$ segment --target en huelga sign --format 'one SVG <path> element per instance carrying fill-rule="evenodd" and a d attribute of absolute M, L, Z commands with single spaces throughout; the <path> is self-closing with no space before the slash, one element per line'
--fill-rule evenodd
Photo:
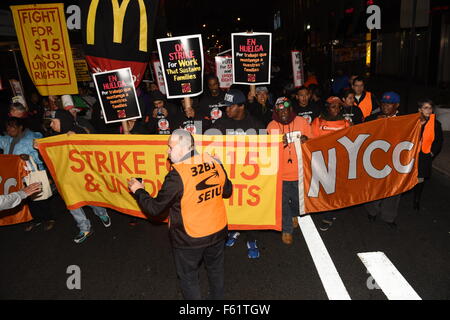
<path fill-rule="evenodd" d="M 105 122 L 107 123 L 111 123 L 134 119 L 142 117 L 138 101 L 130 68 L 124 68 L 115 70 L 93 74 L 93 76 L 103 113 Z"/>
<path fill-rule="evenodd" d="M 204 62 L 201 35 L 192 35 L 188 36 L 174 37 L 171 38 L 157 39 L 158 50 L 162 68 L 167 96 L 169 98 L 193 97 L 200 95 L 203 91 L 203 72 Z"/>
<path fill-rule="evenodd" d="M 271 33 L 232 33 L 232 48 L 233 84 L 259 85 L 266 84 L 270 84 L 271 54 Z"/>

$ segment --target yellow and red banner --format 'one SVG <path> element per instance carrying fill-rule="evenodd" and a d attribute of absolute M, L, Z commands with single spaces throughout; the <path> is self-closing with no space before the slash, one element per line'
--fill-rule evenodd
<path fill-rule="evenodd" d="M 18 155 L 0 155 L 0 195 L 9 194 L 18 191 L 24 187 L 22 179 L 28 174 L 24 167 L 25 163 Z M 23 201 L 20 205 L 14 208 L 0 211 L 0 226 L 16 224 L 31 221 L 32 217 L 28 207 Z"/>
<path fill-rule="evenodd" d="M 351 206 L 392 196 L 402 193 L 414 187 L 417 182 L 417 164 L 420 145 L 421 126 L 418 113 L 411 115 L 380 119 L 347 128 L 328 135 L 316 138 L 308 141 L 302 145 L 302 152 L 304 183 L 304 213 L 328 211 Z"/>
<path fill-rule="evenodd" d="M 11 6 L 16 31 L 24 63 L 33 82 L 40 94 L 44 96 L 53 95 L 74 94 L 78 93 L 77 83 L 72 56 L 72 52 L 69 40 L 64 12 L 64 4 L 60 3 L 53 4 L 35 4 Z"/>
<path fill-rule="evenodd" d="M 139 217 L 145 217 L 127 188 L 127 180 L 133 177 L 141 177 L 150 195 L 156 196 L 170 167 L 167 158 L 167 143 L 169 136 L 165 135 L 59 135 L 38 140 L 39 150 L 49 169 L 61 195 L 69 209 L 75 209 L 85 205 L 93 205 L 107 207 L 123 213 Z M 233 185 L 233 196 L 225 201 L 230 229 L 268 229 L 281 230 L 281 182 L 278 167 L 278 160 L 282 137 L 275 135 L 262 135 L 260 136 L 195 136 L 196 148 L 199 153 L 207 152 L 221 161 Z"/>

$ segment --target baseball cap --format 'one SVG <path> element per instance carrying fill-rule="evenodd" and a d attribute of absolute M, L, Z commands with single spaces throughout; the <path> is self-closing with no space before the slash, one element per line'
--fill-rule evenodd
<path fill-rule="evenodd" d="M 258 86 L 260 87 L 256 87 L 256 93 L 262 92 L 266 92 L 268 93 L 269 91 L 267 87 L 263 86 Z"/>
<path fill-rule="evenodd" d="M 382 103 L 400 103 L 400 97 L 397 93 L 393 92 L 387 92 L 383 94 L 381 100 Z"/>
<path fill-rule="evenodd" d="M 226 106 L 230 106 L 236 104 L 240 105 L 245 103 L 246 102 L 246 98 L 242 92 L 238 90 L 234 89 L 230 89 L 227 93 L 225 93 L 224 101 L 222 101 L 222 105 L 223 104 Z"/>

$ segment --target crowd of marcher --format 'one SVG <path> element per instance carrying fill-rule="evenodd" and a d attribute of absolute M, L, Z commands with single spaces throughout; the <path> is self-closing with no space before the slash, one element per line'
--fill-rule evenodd
<path fill-rule="evenodd" d="M 126 125 L 105 123 L 98 99 L 89 86 L 80 87 L 79 94 L 42 97 L 36 92 L 31 93 L 26 103 L 3 101 L 0 109 L 8 109 L 7 115 L 2 115 L 0 123 L 0 153 L 20 155 L 25 161 L 32 157 L 40 169 L 45 169 L 45 164 L 33 144 L 34 139 L 60 134 L 170 134 L 177 129 L 183 129 L 196 134 L 263 134 L 282 133 L 284 146 L 280 159 L 283 184 L 282 211 L 282 241 L 287 244 L 293 243 L 292 230 L 298 226 L 298 170 L 293 138 L 300 131 L 302 142 L 375 119 L 399 116 L 400 96 L 395 92 L 385 92 L 379 99 L 366 88 L 366 79 L 357 75 L 346 76 L 341 73 L 328 89 L 320 84 L 312 72 L 303 85 L 298 88 L 287 87 L 271 91 L 271 86 L 258 86 L 253 88 L 234 85 L 227 90 L 221 90 L 218 78 L 214 75 L 205 76 L 205 92 L 197 98 L 189 98 L 189 103 L 184 99 L 168 99 L 158 90 L 158 86 L 150 82 L 142 82 L 136 91 L 143 118 L 127 121 Z M 419 159 L 419 181 L 414 191 L 414 210 L 420 210 L 420 199 L 424 184 L 431 175 L 431 162 L 441 149 L 443 138 L 440 122 L 430 116 L 433 112 L 433 102 L 428 99 L 417 102 L 423 126 L 422 148 Z M 45 230 L 51 230 L 55 225 L 54 196 L 46 200 L 38 201 L 27 200 L 34 220 L 25 229 L 29 231 L 41 224 L 45 224 Z M 395 228 L 395 219 L 397 215 L 400 195 L 365 204 L 369 220 L 373 222 L 378 214 L 390 227 Z M 230 231 L 225 246 L 232 247 L 240 234 L 245 234 L 249 258 L 258 258 L 260 254 L 257 242 L 257 231 Z M 82 242 L 92 234 L 91 225 L 84 209 L 69 210 L 80 231 L 73 240 L 77 243 Z M 327 231 L 336 219 L 332 211 L 323 214 L 319 230 Z M 106 227 L 111 226 L 111 220 L 105 208 L 91 207 Z M 52 182 L 54 194 L 58 191 Z"/>

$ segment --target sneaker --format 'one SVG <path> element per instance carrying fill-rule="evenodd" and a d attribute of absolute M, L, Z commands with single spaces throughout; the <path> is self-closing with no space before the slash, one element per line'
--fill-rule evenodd
<path fill-rule="evenodd" d="M 255 259 L 260 257 L 260 253 L 256 243 L 256 240 L 252 241 L 248 241 L 247 243 L 248 253 L 248 258 L 253 259 Z"/>
<path fill-rule="evenodd" d="M 110 218 L 107 214 L 103 216 L 100 216 L 100 218 L 104 226 L 107 227 L 111 226 L 111 220 Z"/>
<path fill-rule="evenodd" d="M 318 228 L 322 231 L 326 231 L 331 227 L 333 223 L 336 218 L 331 218 L 333 219 L 323 219 L 320 227 Z"/>
<path fill-rule="evenodd" d="M 77 243 L 81 243 L 85 241 L 88 237 L 92 235 L 93 231 L 91 230 L 92 231 L 85 232 L 81 232 L 74 238 L 74 242 Z"/>
<path fill-rule="evenodd" d="M 236 242 L 238 237 L 239 237 L 240 233 L 236 231 L 233 231 L 228 233 L 228 239 L 225 244 L 228 247 L 232 247 L 235 243 Z"/>

